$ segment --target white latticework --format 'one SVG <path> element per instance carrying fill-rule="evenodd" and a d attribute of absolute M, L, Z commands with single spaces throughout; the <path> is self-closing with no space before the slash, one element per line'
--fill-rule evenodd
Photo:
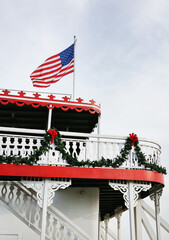
<path fill-rule="evenodd" d="M 110 186 L 115 190 L 119 191 L 123 194 L 123 198 L 125 202 L 126 207 L 129 208 L 129 190 L 128 181 L 118 180 L 111 180 L 109 183 Z M 142 191 L 146 191 L 150 189 L 151 187 L 151 183 L 145 182 L 134 182 L 132 183 L 132 187 L 133 195 L 132 193 L 133 199 L 133 207 L 135 207 L 137 203 L 137 201 L 139 197 L 139 193 Z"/>
<path fill-rule="evenodd" d="M 47 206 L 50 206 L 53 202 L 53 200 L 55 192 L 56 191 L 59 189 L 64 189 L 70 186 L 71 184 L 71 179 L 56 179 L 54 180 L 50 180 L 52 181 L 48 182 L 48 191 L 47 202 Z M 34 181 L 30 181 L 22 180 L 22 184 L 28 188 L 32 188 L 36 193 L 38 201 L 39 206 L 42 208 L 43 196 L 44 181 L 38 181 L 35 179 Z"/>

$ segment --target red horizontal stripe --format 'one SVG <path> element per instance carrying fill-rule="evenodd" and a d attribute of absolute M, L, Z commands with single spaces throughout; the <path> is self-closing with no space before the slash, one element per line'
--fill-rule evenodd
<path fill-rule="evenodd" d="M 58 60 L 51 61 L 46 63 L 46 62 L 42 64 L 34 71 L 33 71 L 31 75 L 34 73 L 36 73 L 37 70 L 42 70 L 44 68 L 49 65 L 55 63 L 61 62 L 60 59 L 56 59 Z M 40 69 L 40 68 L 41 68 L 41 69 Z"/>
<path fill-rule="evenodd" d="M 43 85 L 33 84 L 34 87 L 38 87 L 45 88 L 51 86 L 47 84 Z"/>
<path fill-rule="evenodd" d="M 46 66 L 51 64 L 56 63 L 60 61 L 61 61 L 59 57 L 58 59 L 52 61 L 46 62 L 46 61 L 40 66 Z M 38 69 L 40 67 L 39 65 Z"/>
<path fill-rule="evenodd" d="M 36 73 L 48 70 L 54 68 L 55 68 L 61 65 L 60 62 L 59 64 L 53 65 L 49 67 L 46 67 L 42 69 L 38 69 L 34 71 L 31 75 L 35 73 Z"/>
<path fill-rule="evenodd" d="M 36 79 L 32 79 L 33 83 L 46 84 L 50 84 L 58 81 L 63 77 L 66 75 L 67 75 L 71 73 L 75 71 L 73 70 L 75 69 L 71 70 L 62 74 L 58 75 L 54 76 L 56 77 L 50 77 L 54 79 L 50 81 L 43 81 L 43 79 L 41 80 Z M 49 79 L 48 77 L 47 79 Z"/>
<path fill-rule="evenodd" d="M 42 79 L 38 79 L 38 77 L 31 77 L 32 81 L 37 83 L 41 83 L 45 80 L 51 79 L 53 78 L 57 78 L 55 77 L 59 78 L 63 77 L 65 74 L 69 74 L 70 71 L 70 73 L 74 71 L 74 70 L 75 69 L 71 70 L 74 66 L 75 65 L 72 65 L 68 66 L 69 67 L 63 69 L 63 68 L 57 73 L 59 74 L 55 74 L 51 76 L 46 77 L 42 77 Z M 50 83 L 47 81 L 45 81 L 45 83 Z M 66 73 L 67 72 L 69 73 Z"/>
<path fill-rule="evenodd" d="M 74 167 L 70 167 L 48 166 L 39 166 L 35 165 L 31 166 L 27 165 L 2 164 L 1 164 L 0 169 L 0 175 L 3 176 L 14 176 L 37 177 L 48 177 L 65 178 L 88 179 L 111 179 L 124 180 L 139 181 L 143 181 L 154 182 L 164 184 L 164 178 L 163 174 L 152 171 L 146 170 L 137 170 L 123 169 L 101 168 L 96 168 Z"/>
<path fill-rule="evenodd" d="M 46 59 L 45 61 L 47 61 L 51 59 L 55 58 L 59 56 L 60 58 L 60 56 L 61 55 L 57 54 L 55 55 L 54 55 Z"/>
<path fill-rule="evenodd" d="M 47 75 L 46 76 L 51 73 L 52 73 L 52 71 L 50 72 L 43 73 L 43 72 L 40 74 L 34 75 L 33 76 L 34 72 L 29 76 L 33 79 L 37 78 L 37 80 L 39 76 L 40 77 L 41 77 L 43 78 L 41 79 L 38 80 L 45 80 L 45 77 L 44 79 L 43 76 Z M 60 72 L 60 73 L 66 70 L 67 69 L 72 68 L 70 67 L 74 67 L 74 59 L 68 66 L 60 67 Z M 53 76 L 54 75 L 50 76 L 47 78 L 46 79 L 50 78 L 55 77 Z M 59 69 L 58 67 L 55 71 L 53 70 L 53 73 L 56 71 L 59 71 L 58 69 Z M 43 70 L 44 69 L 40 70 L 43 71 Z"/>
<path fill-rule="evenodd" d="M 62 66 L 61 66 L 59 67 L 58 67 L 55 69 L 51 71 L 45 72 L 42 70 L 41 69 L 41 73 L 37 74 L 38 75 L 33 75 L 32 78 L 37 78 L 52 74 L 52 73 L 56 73 L 55 74 L 61 70 Z M 43 71 L 44 72 L 42 72 L 42 71 Z"/>

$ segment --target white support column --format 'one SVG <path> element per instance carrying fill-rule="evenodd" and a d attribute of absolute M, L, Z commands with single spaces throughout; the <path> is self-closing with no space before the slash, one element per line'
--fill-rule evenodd
<path fill-rule="evenodd" d="M 121 228 L 120 230 L 121 226 L 121 217 L 123 208 L 121 207 L 119 207 L 115 209 L 115 216 L 117 219 L 117 240 L 120 240 L 121 238 Z"/>
<path fill-rule="evenodd" d="M 49 130 L 51 127 L 52 114 L 52 110 L 50 107 L 48 114 L 48 122 L 47 129 Z M 51 105 L 49 106 L 51 107 Z"/>
<path fill-rule="evenodd" d="M 135 240 L 135 232 L 134 217 L 134 209 L 133 198 L 134 200 L 133 191 L 133 184 L 132 182 L 128 182 L 128 192 L 129 208 L 129 215 L 130 231 L 130 240 Z"/>
<path fill-rule="evenodd" d="M 161 240 L 160 225 L 160 214 L 159 216 L 160 212 L 160 198 L 159 200 L 160 197 L 156 191 L 155 194 L 155 208 L 156 222 L 156 228 L 157 236 L 157 240 Z"/>
<path fill-rule="evenodd" d="M 45 240 L 46 230 L 46 224 L 47 208 L 47 202 L 48 198 L 47 200 L 48 192 L 48 184 L 49 180 L 48 179 L 44 179 L 43 182 L 43 195 L 42 210 L 42 216 L 41 229 L 40 240 Z"/>
<path fill-rule="evenodd" d="M 118 214 L 117 214 L 116 218 L 117 216 L 117 239 L 120 240 L 121 240 L 121 215 L 123 214 L 120 213 Z"/>
<path fill-rule="evenodd" d="M 160 212 L 160 198 L 162 194 L 162 189 L 156 191 L 150 196 L 151 200 L 154 200 L 155 207 L 155 211 L 156 225 L 156 230 L 157 240 L 161 240 L 160 225 L 160 214 L 159 216 Z"/>
<path fill-rule="evenodd" d="M 105 224 L 105 240 L 108 240 L 108 228 L 109 218 L 107 218 L 104 220 Z"/>
<path fill-rule="evenodd" d="M 135 215 L 135 239 L 138 240 L 142 240 L 142 222 L 141 217 L 142 219 L 141 214 L 141 209 L 142 211 L 141 206 L 141 201 L 143 200 L 139 199 L 138 199 L 136 207 L 134 209 L 135 213 L 134 211 Z"/>

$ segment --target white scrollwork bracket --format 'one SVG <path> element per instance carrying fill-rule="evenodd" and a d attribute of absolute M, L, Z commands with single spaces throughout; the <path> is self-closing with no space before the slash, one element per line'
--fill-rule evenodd
<path fill-rule="evenodd" d="M 111 180 L 109 183 L 110 187 L 111 187 L 115 190 L 116 190 L 120 191 L 123 195 L 123 198 L 125 202 L 125 205 L 128 209 L 129 207 L 129 182 L 125 181 L 119 181 L 121 180 L 115 181 L 117 180 Z M 137 203 L 137 201 L 139 197 L 139 193 L 142 191 L 146 191 L 150 189 L 151 187 L 151 183 L 143 182 L 133 182 L 132 185 L 133 207 L 135 207 Z"/>
<path fill-rule="evenodd" d="M 64 189 L 70 186 L 71 184 L 71 179 L 63 179 L 51 180 L 47 179 L 45 183 L 45 179 L 44 181 L 31 180 L 31 181 L 26 180 L 22 180 L 21 183 L 28 188 L 29 188 L 33 189 L 36 193 L 37 198 L 38 202 L 38 204 L 42 209 L 43 199 L 44 184 L 47 184 L 46 185 L 48 189 L 47 200 L 47 204 L 48 208 L 53 202 L 53 199 L 56 191 L 60 189 Z"/>

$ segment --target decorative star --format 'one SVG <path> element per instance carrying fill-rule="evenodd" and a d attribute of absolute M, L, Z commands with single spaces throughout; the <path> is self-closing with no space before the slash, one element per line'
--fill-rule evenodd
<path fill-rule="evenodd" d="M 50 100 L 54 100 L 55 96 L 51 94 L 52 95 L 48 95 L 48 96 Z"/>
<path fill-rule="evenodd" d="M 70 98 L 69 98 L 66 96 L 61 98 L 66 102 L 68 102 Z"/>
<path fill-rule="evenodd" d="M 79 97 L 80 98 L 75 99 L 80 103 L 82 103 L 84 99 L 83 99 Z"/>
<path fill-rule="evenodd" d="M 25 94 L 27 94 L 22 91 L 21 91 L 19 92 L 18 93 L 20 97 L 24 97 Z"/>
<path fill-rule="evenodd" d="M 93 99 L 88 101 L 91 102 L 92 106 L 93 104 L 94 106 L 95 102 Z"/>
<path fill-rule="evenodd" d="M 7 95 L 11 92 L 7 90 L 7 89 L 2 91 L 3 93 L 4 91 L 4 95 Z"/>
<path fill-rule="evenodd" d="M 35 97 L 36 99 L 40 98 L 38 97 L 42 95 L 37 93 L 32 95 L 36 96 Z"/>

